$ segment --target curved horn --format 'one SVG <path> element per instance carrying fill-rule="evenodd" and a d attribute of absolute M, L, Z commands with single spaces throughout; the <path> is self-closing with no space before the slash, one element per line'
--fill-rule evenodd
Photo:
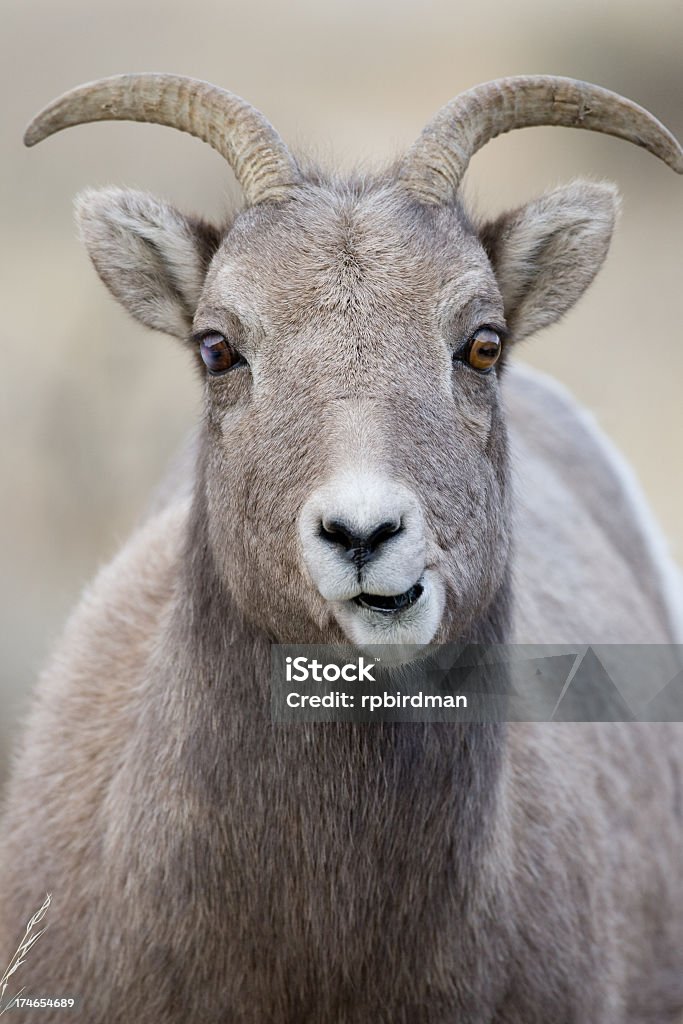
<path fill-rule="evenodd" d="M 53 101 L 32 120 L 24 135 L 24 143 L 29 147 L 65 128 L 84 123 L 105 120 L 128 120 L 166 125 L 191 134 L 208 143 L 229 162 L 242 188 L 247 202 L 251 206 L 264 201 L 284 199 L 301 179 L 298 168 L 279 135 L 263 115 L 238 96 L 205 82 L 187 77 L 155 73 L 113 76 L 77 87 Z"/>
<path fill-rule="evenodd" d="M 656 118 L 643 108 L 611 91 L 588 83 L 555 76 L 518 76 L 488 82 L 461 94 L 440 109 L 408 152 L 399 169 L 399 177 L 422 202 L 437 204 L 447 202 L 455 194 L 472 156 L 490 140 L 512 129 L 544 125 L 556 125 L 587 129 L 616 136 L 644 147 L 679 173 L 683 173 L 683 150 L 675 138 Z"/>

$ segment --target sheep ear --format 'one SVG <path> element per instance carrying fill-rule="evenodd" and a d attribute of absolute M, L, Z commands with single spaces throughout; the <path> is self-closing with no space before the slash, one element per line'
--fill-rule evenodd
<path fill-rule="evenodd" d="M 613 184 L 577 181 L 547 193 L 523 207 L 505 214 L 480 228 L 480 238 L 490 259 L 502 294 L 507 322 L 514 340 L 518 340 L 556 321 L 573 306 L 594 279 L 606 256 L 619 209 L 619 195 Z"/>
<path fill-rule="evenodd" d="M 219 231 L 201 221 L 184 216 L 167 204 L 139 191 L 107 188 L 100 190 L 88 190 L 78 196 L 76 203 L 76 215 L 81 237 L 100 277 L 118 301 L 138 320 L 150 327 L 186 339 L 191 325 L 209 264 L 220 242 Z"/>

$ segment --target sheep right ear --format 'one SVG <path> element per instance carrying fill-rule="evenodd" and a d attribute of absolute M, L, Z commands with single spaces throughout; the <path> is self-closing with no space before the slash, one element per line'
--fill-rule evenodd
<path fill-rule="evenodd" d="M 143 192 L 113 188 L 87 190 L 76 198 L 76 214 L 80 234 L 98 274 L 117 300 L 138 320 L 147 326 L 186 339 L 191 326 L 209 264 L 220 242 L 220 233 L 210 225 L 182 214 L 169 205 Z"/>

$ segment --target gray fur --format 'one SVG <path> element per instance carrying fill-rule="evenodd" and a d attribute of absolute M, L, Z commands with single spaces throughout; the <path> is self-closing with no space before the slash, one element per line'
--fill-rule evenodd
<path fill-rule="evenodd" d="M 482 322 L 509 326 L 511 343 L 558 318 L 580 297 L 604 259 L 614 221 L 616 194 L 611 186 L 576 182 L 490 224 L 474 227 L 459 204 L 427 209 L 406 194 L 391 172 L 375 180 L 331 181 L 314 174 L 288 201 L 248 209 L 220 236 L 147 196 L 115 190 L 86 194 L 78 208 L 83 239 L 104 282 L 137 318 L 187 339 L 190 328 L 220 330 L 234 341 L 251 365 L 205 381 L 206 401 L 191 502 L 168 496 L 87 591 L 41 681 L 7 796 L 0 851 L 0 960 L 8 959 L 25 920 L 52 891 L 50 927 L 22 969 L 21 981 L 35 993 L 75 993 L 88 1024 L 200 1022 L 347 1024 L 667 1024 L 683 1007 L 682 754 L 678 725 L 272 725 L 268 684 L 270 641 L 340 641 L 346 635 L 306 569 L 296 525 L 303 505 L 351 457 L 377 467 L 421 497 L 428 562 L 444 585 L 445 605 L 434 639 L 554 642 L 671 642 L 674 612 L 636 508 L 607 455 L 572 404 L 539 379 L 505 364 L 485 377 L 451 357 Z"/>

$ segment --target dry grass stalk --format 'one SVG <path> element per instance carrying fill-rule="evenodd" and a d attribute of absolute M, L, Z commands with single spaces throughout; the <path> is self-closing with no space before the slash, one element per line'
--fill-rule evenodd
<path fill-rule="evenodd" d="M 6 1003 L 4 1007 L 2 1005 L 10 978 L 25 961 L 29 951 L 45 930 L 45 927 L 34 933 L 35 927 L 44 919 L 51 904 L 51 894 L 47 894 L 45 901 L 40 908 L 32 917 L 27 924 L 24 935 L 17 949 L 5 971 L 0 979 L 0 1016 L 4 1015 L 14 1000 L 22 994 L 23 988 Z"/>

